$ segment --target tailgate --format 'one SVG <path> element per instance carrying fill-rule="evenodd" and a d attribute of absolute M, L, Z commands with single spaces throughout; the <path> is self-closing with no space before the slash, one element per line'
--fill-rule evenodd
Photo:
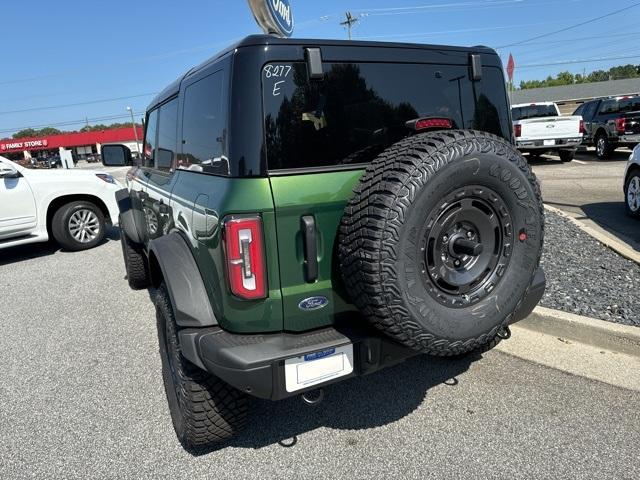
<path fill-rule="evenodd" d="M 635 112 L 625 113 L 625 134 L 629 135 L 634 134 L 632 135 L 640 134 L 640 111 Z"/>
<path fill-rule="evenodd" d="M 580 117 L 550 117 L 548 118 L 542 118 L 530 119 L 520 122 L 522 129 L 522 134 L 520 140 L 554 139 L 580 136 Z"/>
<path fill-rule="evenodd" d="M 336 259 L 338 229 L 347 202 L 353 195 L 353 189 L 362 175 L 362 170 L 274 177 L 270 179 L 275 208 L 282 297 L 283 301 L 284 329 L 288 331 L 300 331 L 332 325 L 340 314 L 356 311 L 355 307 L 345 300 L 340 273 Z M 317 264 L 317 275 L 309 279 L 309 268 L 314 259 Z M 313 227 L 313 231 L 307 232 L 304 221 Z"/>

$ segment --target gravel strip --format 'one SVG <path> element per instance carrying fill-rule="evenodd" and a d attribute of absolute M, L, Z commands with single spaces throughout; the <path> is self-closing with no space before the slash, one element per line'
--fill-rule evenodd
<path fill-rule="evenodd" d="M 546 212 L 545 246 L 542 261 L 547 277 L 547 290 L 541 302 L 542 306 L 580 315 L 628 325 L 640 326 L 640 266 L 620 256 L 577 228 L 568 220 L 552 212 Z"/>

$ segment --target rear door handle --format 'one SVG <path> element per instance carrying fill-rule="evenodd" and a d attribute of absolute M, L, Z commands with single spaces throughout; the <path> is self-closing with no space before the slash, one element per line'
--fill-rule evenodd
<path fill-rule="evenodd" d="M 304 265 L 305 275 L 305 279 L 307 283 L 313 283 L 318 279 L 317 240 L 316 224 L 314 216 L 303 216 L 300 221 L 303 238 L 305 261 Z"/>

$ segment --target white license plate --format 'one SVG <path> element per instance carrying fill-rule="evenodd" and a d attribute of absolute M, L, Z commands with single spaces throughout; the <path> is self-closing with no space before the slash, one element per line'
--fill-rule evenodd
<path fill-rule="evenodd" d="M 286 360 L 285 363 L 285 374 L 286 390 L 290 393 L 338 378 L 352 373 L 354 368 L 353 349 L 353 345 L 349 345 L 329 349 Z"/>
<path fill-rule="evenodd" d="M 556 141 L 554 140 L 544 140 L 543 143 L 544 146 L 554 146 L 556 143 Z"/>

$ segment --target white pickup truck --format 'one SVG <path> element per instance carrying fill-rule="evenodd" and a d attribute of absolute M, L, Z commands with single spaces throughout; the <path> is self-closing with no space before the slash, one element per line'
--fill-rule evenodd
<path fill-rule="evenodd" d="M 0 250 L 17 245 L 47 241 L 51 236 L 65 249 L 71 251 L 86 250 L 99 244 L 104 239 L 107 223 L 117 224 L 119 211 L 114 192 L 124 187 L 107 172 L 83 170 L 33 170 L 27 169 L 0 156 Z"/>
<path fill-rule="evenodd" d="M 547 152 L 557 152 L 562 162 L 570 162 L 574 157 L 577 147 L 582 143 L 584 132 L 584 124 L 581 116 L 562 116 L 557 105 L 551 102 L 544 102 L 540 103 L 512 105 L 512 117 L 517 148 L 522 152 L 537 156 Z"/>

